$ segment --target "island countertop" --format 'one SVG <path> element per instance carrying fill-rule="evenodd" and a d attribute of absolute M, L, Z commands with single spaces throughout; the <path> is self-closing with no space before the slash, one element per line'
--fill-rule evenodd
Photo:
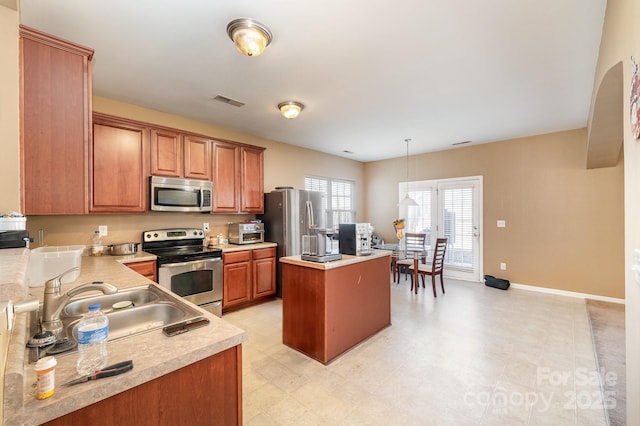
<path fill-rule="evenodd" d="M 375 259 L 390 256 L 392 252 L 387 250 L 375 250 L 369 255 L 362 255 L 356 256 L 343 254 L 342 259 L 328 262 L 317 262 L 302 260 L 301 255 L 282 257 L 280 258 L 280 262 L 290 264 L 316 269 L 327 270 L 346 266 Z"/>
<path fill-rule="evenodd" d="M 67 387 L 60 384 L 78 376 L 75 368 L 78 352 L 56 355 L 56 388 L 53 396 L 44 400 L 36 400 L 35 392 L 36 375 L 32 364 L 27 363 L 29 351 L 25 346 L 29 338 L 29 313 L 17 314 L 9 346 L 4 387 L 4 424 L 39 424 L 56 418 L 137 386 L 243 343 L 247 338 L 247 333 L 202 309 L 192 305 L 211 321 L 209 325 L 174 337 L 167 337 L 158 329 L 108 342 L 108 364 L 132 359 L 135 369 L 122 375 Z M 80 276 L 72 283 L 63 285 L 61 291 L 65 292 L 74 287 L 90 281 L 104 281 L 120 288 L 126 288 L 153 283 L 122 264 L 124 263 L 156 259 L 147 253 L 138 253 L 133 255 L 121 256 L 83 257 Z M 27 288 L 28 298 L 43 299 L 44 287 Z M 19 267 L 16 271 L 17 280 L 24 279 L 24 273 Z M 79 296 L 85 296 L 92 293 L 86 293 Z"/>

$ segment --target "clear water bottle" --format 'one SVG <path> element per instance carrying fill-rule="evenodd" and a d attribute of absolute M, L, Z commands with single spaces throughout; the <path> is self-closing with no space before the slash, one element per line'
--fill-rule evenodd
<path fill-rule="evenodd" d="M 85 315 L 79 324 L 77 330 L 78 336 L 78 349 L 77 372 L 81 375 L 90 375 L 106 366 L 107 360 L 107 354 L 108 320 L 107 316 L 100 311 L 100 304 L 94 304 L 89 306 L 89 310 Z"/>
<path fill-rule="evenodd" d="M 102 242 L 102 236 L 101 234 L 97 229 L 92 237 L 92 241 L 91 254 L 93 256 L 100 256 L 104 253 L 104 248 Z"/>

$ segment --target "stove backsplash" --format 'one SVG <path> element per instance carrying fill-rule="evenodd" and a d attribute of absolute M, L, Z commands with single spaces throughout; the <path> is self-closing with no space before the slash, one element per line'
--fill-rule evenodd
<path fill-rule="evenodd" d="M 247 220 L 255 219 L 256 215 L 233 215 L 190 213 L 149 212 L 143 215 L 79 215 L 57 216 L 28 216 L 27 229 L 34 240 L 30 248 L 37 248 L 43 245 L 38 236 L 43 235 L 44 245 L 52 246 L 71 245 L 79 244 L 90 245 L 94 231 L 101 225 L 108 225 L 108 235 L 103 238 L 103 245 L 116 244 L 128 242 L 141 242 L 141 235 L 143 230 L 182 227 L 202 228 L 204 223 L 208 223 L 210 236 L 222 234 L 228 237 L 228 224 Z"/>

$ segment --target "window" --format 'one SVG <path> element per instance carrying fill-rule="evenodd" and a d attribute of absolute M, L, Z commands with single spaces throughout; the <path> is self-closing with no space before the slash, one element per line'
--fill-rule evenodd
<path fill-rule="evenodd" d="M 325 220 L 326 227 L 336 229 L 340 223 L 355 223 L 355 213 L 354 190 L 355 184 L 353 181 L 322 177 L 305 177 L 305 189 L 308 190 L 321 192 L 325 194 L 325 204 L 322 209 L 326 212 Z"/>

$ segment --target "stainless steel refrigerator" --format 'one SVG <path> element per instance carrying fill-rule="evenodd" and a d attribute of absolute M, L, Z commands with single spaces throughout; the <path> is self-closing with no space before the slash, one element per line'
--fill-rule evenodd
<path fill-rule="evenodd" d="M 265 193 L 264 204 L 264 214 L 257 217 L 264 222 L 265 234 L 265 241 L 274 242 L 278 244 L 276 251 L 277 255 L 277 296 L 282 297 L 281 265 L 278 258 L 285 256 L 301 255 L 302 235 L 307 234 L 310 227 L 325 228 L 324 193 L 320 192 L 284 188 Z"/>

